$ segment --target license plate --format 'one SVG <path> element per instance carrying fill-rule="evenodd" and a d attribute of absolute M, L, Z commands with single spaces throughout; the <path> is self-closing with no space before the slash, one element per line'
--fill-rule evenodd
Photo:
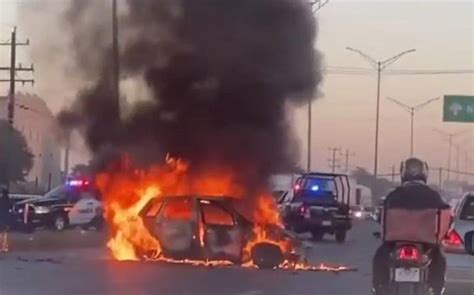
<path fill-rule="evenodd" d="M 418 268 L 399 268 L 395 269 L 395 282 L 420 282 L 421 278 L 420 273 L 420 269 Z"/>
<path fill-rule="evenodd" d="M 332 226 L 332 222 L 330 221 L 322 221 L 322 226 Z"/>

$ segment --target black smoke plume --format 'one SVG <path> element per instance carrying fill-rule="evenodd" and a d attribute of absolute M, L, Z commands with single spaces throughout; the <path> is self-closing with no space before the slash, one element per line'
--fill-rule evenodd
<path fill-rule="evenodd" d="M 219 167 L 232 167 L 246 184 L 261 184 L 271 173 L 287 171 L 296 167 L 297 148 L 285 114 L 289 104 L 303 104 L 315 97 L 320 79 L 320 57 L 315 49 L 316 25 L 309 3 L 302 0 L 129 0 L 123 10 L 120 21 L 120 32 L 122 77 L 144 80 L 151 92 L 152 99 L 128 104 L 128 114 L 119 118 L 113 110 L 112 70 L 110 49 L 95 46 L 103 36 L 104 27 L 85 30 L 79 24 L 95 10 L 86 8 L 94 1 L 75 1 L 67 15 L 73 38 L 77 43 L 75 57 L 78 65 L 84 65 L 84 72 L 89 73 L 93 67 L 98 80 L 90 87 L 82 91 L 73 107 L 62 112 L 59 118 L 64 127 L 83 129 L 91 150 L 103 161 L 115 153 L 127 153 L 140 163 L 156 163 L 164 158 L 167 153 L 187 159 L 195 171 Z M 134 97 L 126 97 L 130 101 L 134 101 Z"/>

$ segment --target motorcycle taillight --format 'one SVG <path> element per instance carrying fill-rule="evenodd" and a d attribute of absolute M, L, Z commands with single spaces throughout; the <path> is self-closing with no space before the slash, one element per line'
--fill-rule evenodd
<path fill-rule="evenodd" d="M 421 255 L 418 249 L 414 247 L 410 246 L 404 246 L 398 250 L 398 258 L 399 260 L 412 261 L 419 261 L 421 256 Z"/>

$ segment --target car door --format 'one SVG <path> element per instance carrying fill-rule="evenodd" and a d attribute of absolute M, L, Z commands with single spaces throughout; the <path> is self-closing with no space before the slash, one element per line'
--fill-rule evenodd
<path fill-rule="evenodd" d="M 69 195 L 69 202 L 73 205 L 70 210 L 69 215 L 69 223 L 72 225 L 79 225 L 88 223 L 95 217 L 96 213 L 97 201 L 91 194 L 87 193 L 75 193 Z"/>
<path fill-rule="evenodd" d="M 196 224 L 197 222 L 197 216 L 193 198 L 171 198 L 164 202 L 154 226 L 154 233 L 158 238 L 163 248 L 164 252 L 169 255 L 173 256 L 173 253 L 180 253 L 185 252 L 191 249 L 197 236 Z"/>
<path fill-rule="evenodd" d="M 207 200 L 200 200 L 199 202 L 202 221 L 204 229 L 204 242 L 209 258 L 218 259 L 240 259 L 242 253 L 243 233 L 243 229 L 237 225 L 233 214 L 225 208 L 221 206 L 216 202 L 211 202 Z"/>

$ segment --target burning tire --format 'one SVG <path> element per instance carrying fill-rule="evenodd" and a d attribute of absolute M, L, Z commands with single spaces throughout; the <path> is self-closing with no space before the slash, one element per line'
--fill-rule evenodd
<path fill-rule="evenodd" d="M 253 262 L 258 268 L 265 269 L 273 268 L 277 267 L 282 263 L 284 259 L 283 254 L 279 246 L 269 243 L 261 243 L 254 246 L 251 251 L 250 255 Z"/>

